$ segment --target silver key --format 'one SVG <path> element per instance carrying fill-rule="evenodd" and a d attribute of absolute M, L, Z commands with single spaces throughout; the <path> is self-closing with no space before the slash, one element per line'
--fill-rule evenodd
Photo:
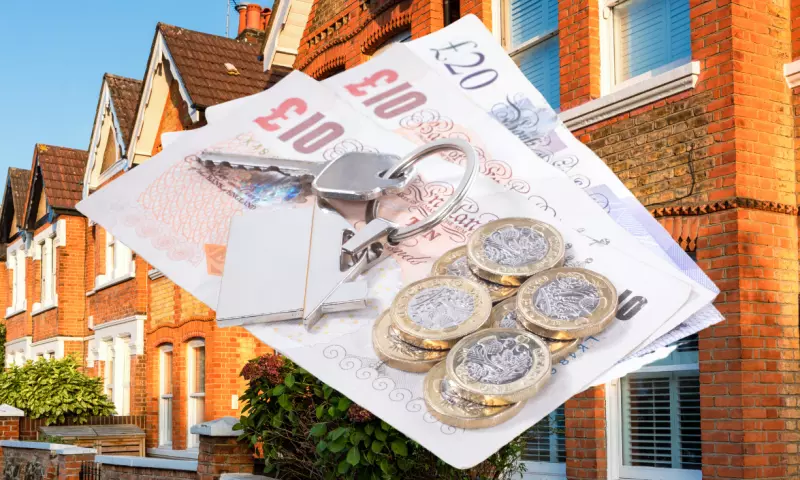
<path fill-rule="evenodd" d="M 414 176 L 413 169 L 395 178 L 383 178 L 381 174 L 394 167 L 399 161 L 398 157 L 382 154 L 359 152 L 349 152 L 329 162 L 316 162 L 291 159 L 212 152 L 204 152 L 199 156 L 202 161 L 218 164 L 228 164 L 241 167 L 280 171 L 285 174 L 297 176 L 308 175 L 313 177 L 312 190 L 319 197 L 330 200 L 365 201 L 374 200 L 382 196 L 398 193 L 403 190 Z"/>

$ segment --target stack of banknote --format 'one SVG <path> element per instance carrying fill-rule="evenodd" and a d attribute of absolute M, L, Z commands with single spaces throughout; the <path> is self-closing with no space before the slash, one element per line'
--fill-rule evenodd
<path fill-rule="evenodd" d="M 723 319 L 712 303 L 719 291 L 597 155 L 575 138 L 478 19 L 469 15 L 444 29 L 408 43 L 397 44 L 365 63 L 319 82 L 296 70 L 265 92 L 209 108 L 206 127 L 162 136 L 164 150 L 80 203 L 78 208 L 176 283 L 217 312 L 221 325 L 237 324 L 456 467 L 467 468 L 476 465 L 583 389 L 624 375 L 667 353 L 673 343 Z M 594 271 L 610 281 L 619 297 L 615 319 L 600 332 L 583 339 L 578 348 L 552 363 L 549 380 L 510 421 L 476 431 L 446 424 L 430 413 L 424 399 L 424 374 L 394 369 L 378 358 L 372 346 L 372 327 L 403 287 L 430 275 L 432 266 L 448 251 L 464 245 L 472 232 L 491 221 L 513 217 L 531 218 L 552 225 L 564 236 L 564 265 Z M 200 161 L 202 152 L 270 156 L 326 163 L 349 152 L 378 152 L 401 157 L 420 145 L 443 138 L 468 140 L 479 157 L 479 174 L 461 204 L 433 230 L 389 247 L 391 255 L 357 280 L 367 294 L 364 308 L 324 315 L 314 327 L 306 330 L 301 317 L 270 323 L 225 320 L 258 316 L 274 294 L 267 285 L 295 285 L 302 298 L 308 264 L 271 269 L 286 238 L 303 242 L 304 230 L 288 228 L 285 218 L 300 218 L 318 207 L 306 177 Z M 428 216 L 453 193 L 463 174 L 464 154 L 455 152 L 429 157 L 417 165 L 417 175 L 402 194 L 382 198 L 379 216 L 401 225 L 411 225 Z M 365 224 L 364 204 L 333 204 L 345 222 L 357 230 Z"/>

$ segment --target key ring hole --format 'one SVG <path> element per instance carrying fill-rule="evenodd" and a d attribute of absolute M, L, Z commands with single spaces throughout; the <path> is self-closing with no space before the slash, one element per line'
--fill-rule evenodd
<path fill-rule="evenodd" d="M 465 170 L 464 175 L 450 198 L 441 205 L 439 209 L 421 221 L 413 225 L 395 228 L 387 236 L 388 244 L 396 245 L 408 238 L 427 232 L 443 221 L 461 202 L 474 181 L 478 171 L 477 155 L 469 143 L 461 139 L 440 139 L 417 148 L 395 165 L 382 174 L 392 178 L 402 175 L 413 168 L 415 164 L 427 156 L 440 151 L 454 149 L 462 152 L 465 156 Z M 379 199 L 368 202 L 366 209 L 366 219 L 368 223 L 379 216 Z"/>

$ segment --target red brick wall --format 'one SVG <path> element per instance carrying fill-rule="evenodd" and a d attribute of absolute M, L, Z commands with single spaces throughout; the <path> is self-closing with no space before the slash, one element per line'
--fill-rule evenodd
<path fill-rule="evenodd" d="M 410 30 L 414 39 L 444 27 L 443 3 L 426 0 L 385 0 L 364 4 L 359 2 L 339 0 L 323 0 L 314 2 L 294 66 L 317 78 L 323 77 L 330 71 L 342 66 L 351 67 L 367 61 L 372 53 L 391 37 L 403 30 Z M 462 14 L 473 13 L 483 20 L 487 25 L 491 25 L 491 2 L 487 0 L 461 0 L 460 7 Z"/>
<path fill-rule="evenodd" d="M 32 321 L 31 323 L 29 312 L 22 312 L 5 320 L 7 328 L 6 341 L 8 342 L 26 336 L 32 335 Z"/>
<path fill-rule="evenodd" d="M 559 0 L 559 38 L 561 87 L 560 91 L 562 111 L 600 97 L 600 43 L 599 24 L 600 20 L 598 0 Z"/>
<path fill-rule="evenodd" d="M 135 262 L 135 278 L 99 290 L 87 298 L 88 307 L 88 315 L 92 316 L 94 325 L 100 325 L 107 322 L 138 315 L 145 315 L 147 311 L 147 273 L 150 267 L 143 259 L 134 253 L 133 258 Z M 106 274 L 106 232 L 101 226 L 95 225 L 90 228 L 91 248 L 90 252 L 93 258 L 92 265 L 92 276 L 87 277 L 88 291 L 93 289 L 96 276 L 100 274 Z"/>
<path fill-rule="evenodd" d="M 606 417 L 605 387 L 593 387 L 567 401 L 565 405 L 565 437 L 567 477 L 571 479 L 580 479 L 584 478 L 599 479 L 607 479 Z"/>
<path fill-rule="evenodd" d="M 219 478 L 222 473 L 253 473 L 254 467 L 253 451 L 245 444 L 238 443 L 235 437 L 218 437 L 202 436 L 199 447 L 198 460 L 198 480 L 214 480 Z"/>
<path fill-rule="evenodd" d="M 0 417 L 0 440 L 19 440 L 20 428 L 20 417 Z M 4 471 L 3 467 L 4 463 L 3 456 L 3 449 L 0 447 L 0 478 L 4 478 Z"/>
<path fill-rule="evenodd" d="M 106 465 L 102 465 L 100 480 L 142 480 L 165 479 L 177 478 L 180 479 L 198 479 L 198 472 L 187 471 L 129 467 L 114 465 Z"/>
<path fill-rule="evenodd" d="M 21 479 L 62 480 L 78 480 L 81 462 L 94 460 L 94 454 L 70 455 L 51 455 L 50 450 L 39 450 L 3 447 L 4 472 L 5 478 Z"/>
<path fill-rule="evenodd" d="M 84 267 L 86 260 L 86 218 L 79 216 L 59 215 L 55 221 L 65 221 L 66 245 L 55 247 L 56 263 L 56 292 L 58 299 L 58 307 L 33 316 L 33 342 L 58 336 L 84 337 L 86 333 L 85 310 L 85 287 L 86 281 Z M 26 273 L 26 283 L 31 294 L 28 298 L 29 310 L 35 302 L 41 301 L 41 259 L 31 260 L 31 268 Z M 36 229 L 35 235 L 54 227 L 52 223 L 47 223 Z M 77 355 L 80 360 L 82 352 Z"/>

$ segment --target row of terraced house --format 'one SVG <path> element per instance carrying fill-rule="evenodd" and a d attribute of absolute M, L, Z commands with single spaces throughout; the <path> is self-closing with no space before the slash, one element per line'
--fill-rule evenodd
<path fill-rule="evenodd" d="M 276 0 L 271 9 L 239 2 L 239 36 L 234 40 L 159 23 L 141 81 L 106 74 L 102 80 L 94 123 L 87 126 L 88 151 L 41 144 L 34 146 L 30 170 L 10 169 L 0 212 L 0 240 L 5 246 L 5 269 L 0 269 L 0 291 L 7 326 L 6 365 L 73 354 L 90 374 L 101 378 L 120 415 L 146 415 L 149 454 L 190 457 L 197 442 L 187 428 L 202 420 L 237 414 L 243 383 L 238 374 L 245 361 L 270 350 L 241 328 L 218 329 L 212 311 L 75 209 L 77 202 L 159 153 L 163 134 L 204 126 L 206 107 L 263 91 L 297 68 L 319 80 L 365 62 L 391 43 L 419 38 L 471 13 L 483 22 L 574 132 L 602 158 L 722 290 L 716 304 L 727 320 L 680 343 L 670 356 L 621 379 L 577 395 L 551 415 L 558 427 L 532 429 L 523 455 L 529 478 L 666 479 L 797 478 L 800 474 L 798 394 L 800 390 L 800 335 L 798 331 L 798 189 L 800 144 L 800 0 Z"/>

